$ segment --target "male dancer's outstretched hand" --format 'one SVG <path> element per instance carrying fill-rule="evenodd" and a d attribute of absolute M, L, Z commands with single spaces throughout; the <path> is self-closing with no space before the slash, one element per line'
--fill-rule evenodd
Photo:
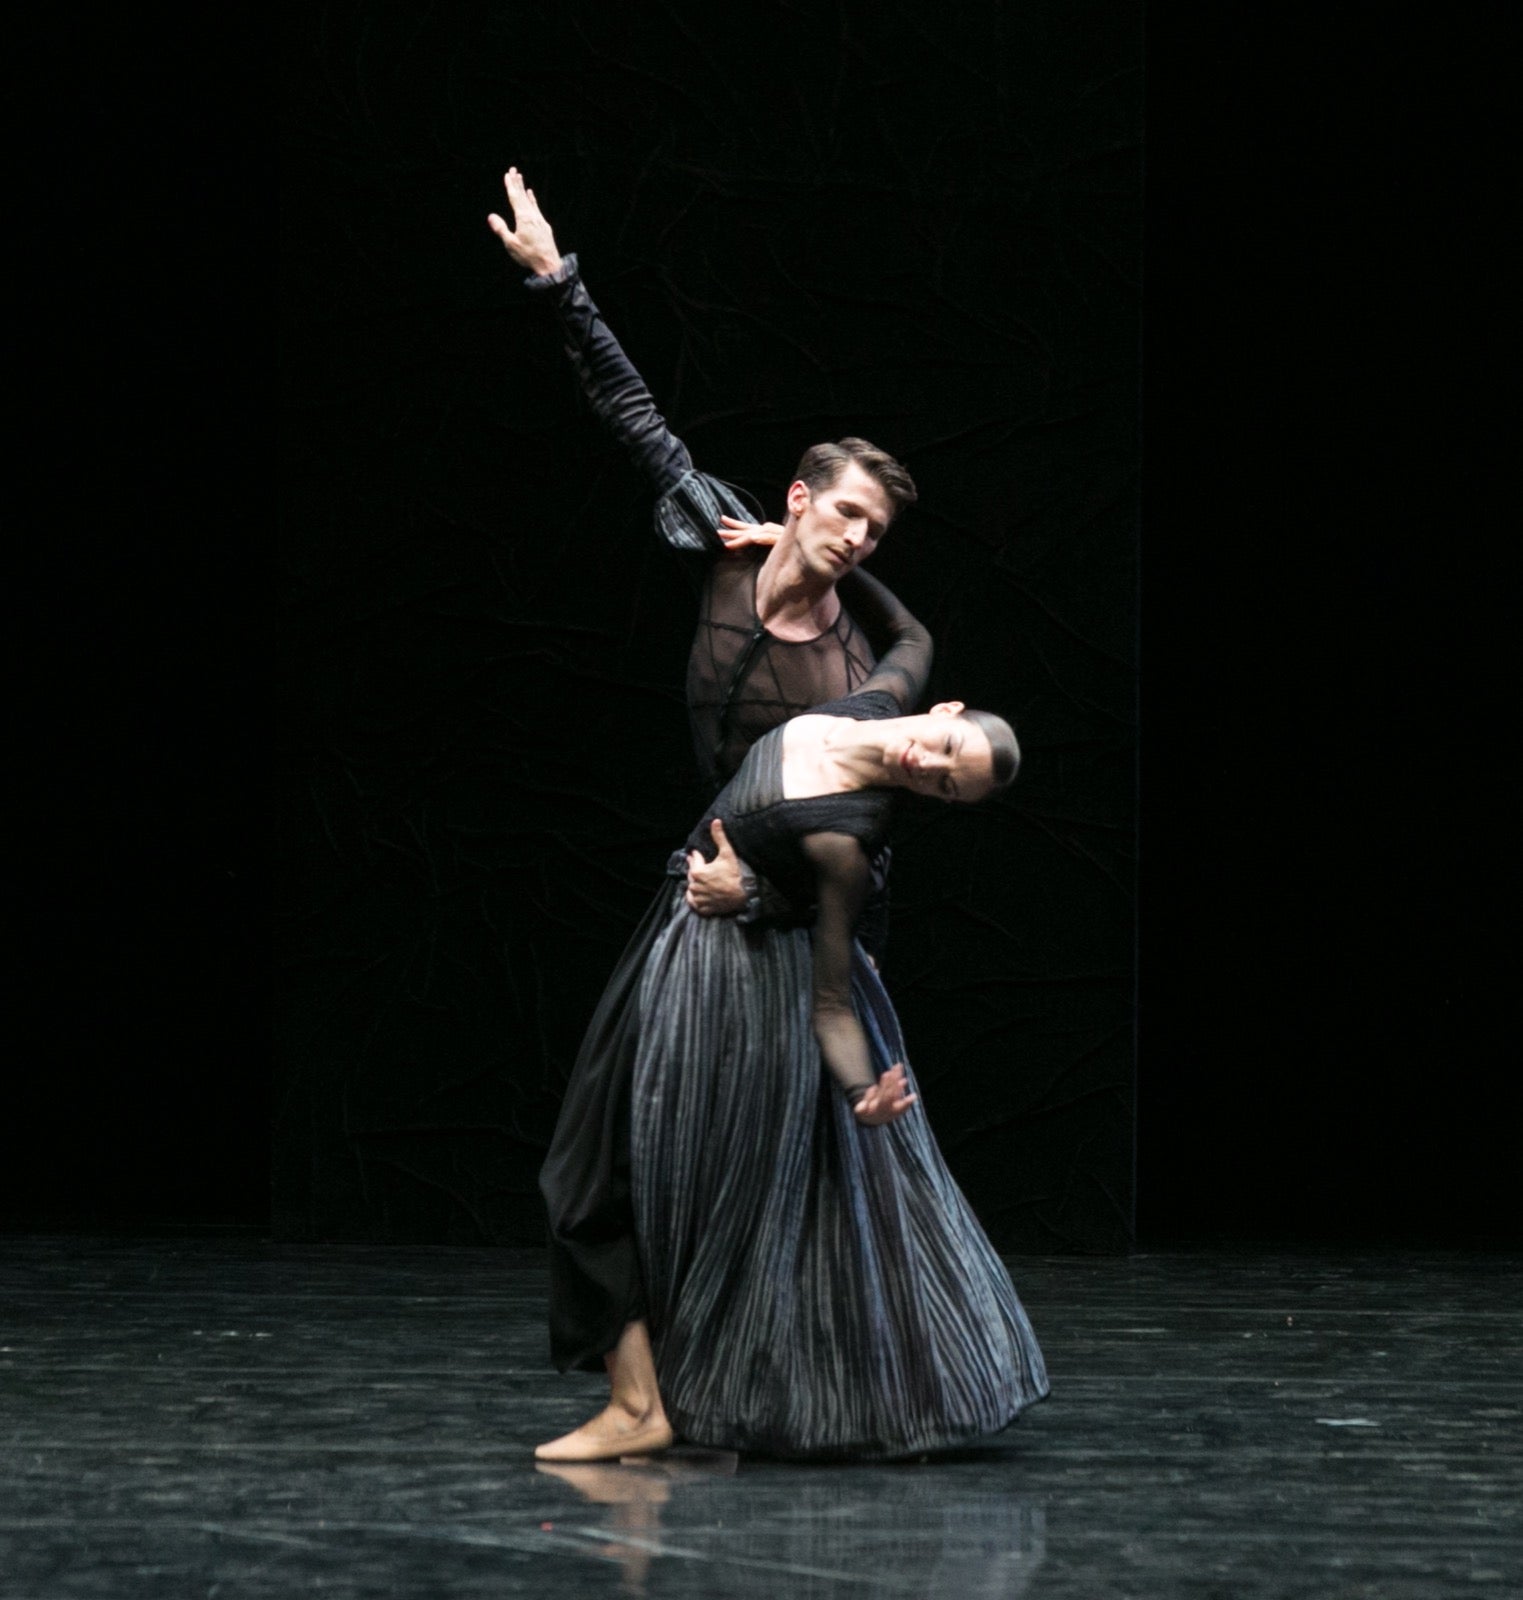
<path fill-rule="evenodd" d="M 718 851 L 713 862 L 707 862 L 699 850 L 691 850 L 688 856 L 688 874 L 685 898 L 689 907 L 702 916 L 733 916 L 746 908 L 748 897 L 743 877 L 742 863 L 728 839 L 722 821 L 716 817 L 710 823 L 710 833 Z"/>
<path fill-rule="evenodd" d="M 541 212 L 533 191 L 525 186 L 521 175 L 516 168 L 510 168 L 504 178 L 508 204 L 515 220 L 512 229 L 499 214 L 489 214 L 488 223 L 514 261 L 533 274 L 543 276 L 559 270 L 561 263 L 552 228 Z"/>
<path fill-rule="evenodd" d="M 894 1120 L 906 1113 L 919 1097 L 908 1092 L 905 1068 L 902 1062 L 887 1069 L 856 1103 L 853 1109 L 857 1122 L 870 1126 L 879 1126 Z"/>

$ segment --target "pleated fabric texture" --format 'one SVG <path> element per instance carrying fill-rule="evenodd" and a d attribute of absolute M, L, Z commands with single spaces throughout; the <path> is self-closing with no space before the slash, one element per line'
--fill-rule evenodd
<path fill-rule="evenodd" d="M 1044 1359 L 1007 1273 L 945 1166 L 921 1104 L 885 1128 L 862 1128 L 822 1065 L 811 1027 L 811 947 L 805 930 L 748 930 L 728 920 L 698 918 L 680 902 L 649 950 L 641 987 L 630 1113 L 631 1187 L 648 1313 L 663 1401 L 680 1436 L 697 1444 L 797 1458 L 881 1458 L 942 1447 L 997 1431 L 1049 1391 Z M 870 1041 L 877 1073 L 906 1058 L 895 1014 L 878 976 L 858 949 L 853 999 Z"/>

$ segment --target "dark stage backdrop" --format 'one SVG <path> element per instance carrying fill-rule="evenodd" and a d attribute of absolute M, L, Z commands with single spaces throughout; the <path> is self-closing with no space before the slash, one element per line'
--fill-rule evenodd
<path fill-rule="evenodd" d="M 1499 179 L 1515 99 L 1495 8 L 1457 5 L 1442 14 L 1360 3 L 1149 7 L 1148 26 L 1142 824 L 1139 1231 L 1148 1243 L 1202 1239 L 1515 1244 L 1522 1238 L 1510 1061 L 1517 1057 L 1515 823 L 1505 782 L 1516 726 L 1516 581 L 1496 568 L 1516 543 L 1512 412 L 1517 362 L 1503 335 L 1513 294 L 1500 241 L 1511 217 Z"/>
<path fill-rule="evenodd" d="M 1027 758 L 1014 792 L 979 811 L 907 810 L 898 836 L 889 980 L 948 1160 L 998 1244 L 1008 1249 L 1120 1250 L 1133 1235 L 1133 932 L 1141 69 L 1140 7 L 1074 2 L 934 8 L 912 3 L 626 7 L 558 0 L 506 6 L 311 5 L 285 31 L 281 79 L 281 619 L 274 1210 L 283 1235 L 456 1242 L 539 1240 L 536 1175 L 581 1032 L 622 945 L 699 808 L 680 689 L 694 606 L 683 573 L 656 543 L 647 494 L 580 405 L 554 336 L 484 223 L 509 162 L 522 167 L 597 299 L 700 464 L 752 489 L 773 516 L 802 447 L 857 431 L 904 458 L 923 494 L 872 563 L 936 634 L 935 692 L 1009 713 Z"/>

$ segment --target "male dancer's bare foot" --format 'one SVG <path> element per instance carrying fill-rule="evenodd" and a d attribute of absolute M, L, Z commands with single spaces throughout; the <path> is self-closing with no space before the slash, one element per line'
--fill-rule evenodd
<path fill-rule="evenodd" d="M 589 1462 L 615 1460 L 624 1455 L 642 1455 L 665 1449 L 673 1443 L 674 1433 L 661 1408 L 636 1415 L 620 1404 L 611 1404 L 582 1427 L 535 1448 L 535 1458 L 545 1462 Z"/>
<path fill-rule="evenodd" d="M 667 1448 L 675 1438 L 662 1404 L 648 1329 L 643 1319 L 626 1323 L 614 1348 L 603 1355 L 610 1381 L 610 1403 L 604 1410 L 577 1430 L 535 1448 L 535 1459 L 546 1462 L 590 1462 L 616 1460 L 623 1455 L 641 1455 Z"/>

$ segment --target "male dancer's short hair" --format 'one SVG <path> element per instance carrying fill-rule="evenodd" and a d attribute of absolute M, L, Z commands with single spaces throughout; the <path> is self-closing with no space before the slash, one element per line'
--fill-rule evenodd
<path fill-rule="evenodd" d="M 890 454 L 859 437 L 846 437 L 834 443 L 823 443 L 812 446 L 803 455 L 794 474 L 794 481 L 802 481 L 813 495 L 833 485 L 849 462 L 855 462 L 881 486 L 890 499 L 894 516 L 918 499 L 918 492 L 908 470 Z"/>

